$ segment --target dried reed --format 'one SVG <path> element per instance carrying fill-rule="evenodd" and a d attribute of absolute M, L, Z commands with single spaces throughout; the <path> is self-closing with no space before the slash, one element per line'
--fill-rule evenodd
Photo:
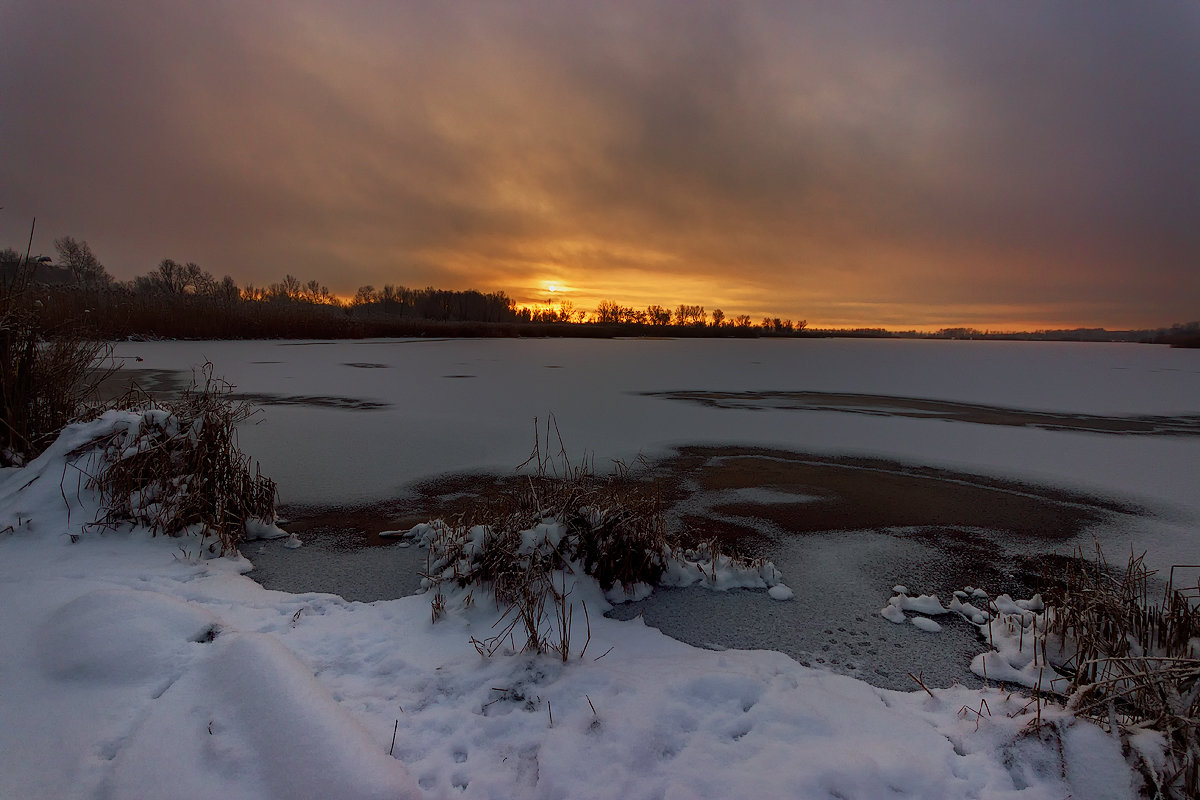
<path fill-rule="evenodd" d="M 533 472 L 509 483 L 452 523 L 436 523 L 427 541 L 430 553 L 425 578 L 433 591 L 435 620 L 444 609 L 443 583 L 485 587 L 504 611 L 492 636 L 471 641 L 485 657 L 514 644 L 517 630 L 524 634 L 524 652 L 557 653 L 565 662 L 570 657 L 573 611 L 566 576 L 578 567 L 608 591 L 619 585 L 629 592 L 637 585 L 659 583 L 672 557 L 689 551 L 681 536 L 668 533 L 663 502 L 651 482 L 637 477 L 629 466 L 619 462 L 611 475 L 597 476 L 591 463 L 571 464 L 552 416 L 543 431 L 535 424 L 535 442 L 530 457 L 521 467 L 532 466 Z M 714 571 L 720 555 L 714 543 L 704 543 L 700 550 L 712 553 Z M 558 453 L 548 454 L 544 443 L 552 441 L 552 431 L 558 440 Z"/>
<path fill-rule="evenodd" d="M 107 372 L 93 368 L 103 360 L 107 347 L 103 342 L 88 338 L 79 315 L 61 323 L 48 319 L 40 288 L 32 284 L 31 279 L 36 263 L 29 260 L 28 253 L 11 278 L 0 278 L 0 466 L 19 465 L 37 455 L 52 442 L 65 425 L 77 420 L 86 410 L 87 402 Z"/>
<path fill-rule="evenodd" d="M 147 527 L 155 534 L 177 535 L 192 529 L 212 539 L 207 546 L 210 552 L 229 553 L 244 539 L 248 520 L 271 522 L 275 519 L 276 486 L 238 447 L 235 427 L 253 414 L 250 405 L 231 399 L 232 385 L 213 377 L 211 363 L 205 363 L 199 379 L 177 399 L 160 406 L 143 401 L 137 430 L 119 430 L 110 436 L 89 469 L 88 486 L 99 493 L 103 512 L 94 524 L 105 528 L 133 522 Z"/>
<path fill-rule="evenodd" d="M 1123 569 L 1112 570 L 1097 546 L 1095 560 L 1085 560 L 1081 550 L 1049 592 L 1044 629 L 1034 637 L 1034 652 L 1040 642 L 1045 659 L 1048 642 L 1056 639 L 1061 659 L 1051 658 L 1056 669 L 1069 678 L 1067 709 L 1115 732 L 1155 731 L 1165 739 L 1167 759 L 1161 768 L 1148 763 L 1142 765 L 1161 797 L 1196 797 L 1200 794 L 1200 604 L 1200 580 L 1193 586 L 1184 582 L 1184 574 L 1200 567 L 1174 566 L 1161 596 L 1151 590 L 1150 577 L 1155 574 L 1145 566 L 1143 556 L 1131 555 Z"/>

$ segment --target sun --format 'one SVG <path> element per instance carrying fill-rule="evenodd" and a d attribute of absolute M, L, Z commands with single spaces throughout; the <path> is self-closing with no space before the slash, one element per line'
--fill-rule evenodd
<path fill-rule="evenodd" d="M 560 290 L 558 284 L 551 282 L 546 285 L 546 290 L 551 293 L 556 293 Z"/>

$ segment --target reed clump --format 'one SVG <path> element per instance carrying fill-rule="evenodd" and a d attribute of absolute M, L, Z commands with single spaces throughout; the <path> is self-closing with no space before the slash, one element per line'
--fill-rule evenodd
<path fill-rule="evenodd" d="M 567 660 L 573 612 L 567 578 L 578 570 L 595 579 L 603 590 L 633 593 L 641 586 L 657 586 L 672 562 L 686 553 L 695 556 L 682 534 L 668 532 L 664 502 L 652 482 L 637 476 L 631 467 L 619 462 L 611 475 L 598 475 L 591 464 L 571 465 L 559 439 L 559 452 L 551 457 L 543 450 L 543 436 L 536 434 L 533 452 L 525 464 L 533 471 L 509 481 L 474 509 L 451 522 L 436 521 L 413 532 L 429 550 L 424 583 L 432 590 L 434 619 L 444 612 L 447 603 L 443 588 L 448 585 L 467 590 L 467 604 L 479 589 L 489 593 L 504 612 L 497 635 L 475 643 L 480 652 L 488 656 L 505 646 L 529 652 L 555 652 Z M 515 631 L 524 632 L 524 643 L 516 641 Z M 552 419 L 547 426 L 545 440 L 549 442 Z"/>
<path fill-rule="evenodd" d="M 15 270 L 0 277 L 0 466 L 24 464 L 44 450 L 67 424 L 80 418 L 104 373 L 94 369 L 108 347 L 104 343 L 88 337 L 81 321 L 87 315 L 81 314 L 69 319 L 56 321 L 48 316 L 46 305 L 31 279 L 36 263 L 30 261 L 27 254 Z"/>
<path fill-rule="evenodd" d="M 1131 556 L 1124 568 L 1112 569 L 1098 548 L 1095 559 L 1088 561 L 1081 552 L 1047 593 L 1045 640 L 1055 641 L 1065 660 L 1053 666 L 1069 679 L 1066 708 L 1116 733 L 1133 734 L 1148 732 L 1163 738 L 1165 761 L 1142 764 L 1159 797 L 1200 797 L 1200 566 L 1178 565 L 1171 568 L 1163 593 L 1151 589 L 1152 570 L 1147 569 L 1142 556 Z"/>
<path fill-rule="evenodd" d="M 232 385 L 213 377 L 212 363 L 206 363 L 194 384 L 177 399 L 158 405 L 147 399 L 128 398 L 117 405 L 136 406 L 141 415 L 128 425 L 121 426 L 103 441 L 88 470 L 88 487 L 99 493 L 102 511 L 94 526 L 110 528 L 129 523 L 145 526 L 154 534 L 177 535 L 190 531 L 204 536 L 210 553 L 231 553 L 246 537 L 247 525 L 274 523 L 277 488 L 239 448 L 235 429 L 255 412 L 248 404 L 231 398 Z"/>

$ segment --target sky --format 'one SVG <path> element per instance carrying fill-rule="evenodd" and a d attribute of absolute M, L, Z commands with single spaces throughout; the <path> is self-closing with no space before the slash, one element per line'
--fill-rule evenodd
<path fill-rule="evenodd" d="M 0 243 L 23 251 L 32 218 L 38 218 L 34 251 L 52 254 L 57 235 L 85 239 L 115 277 L 129 280 L 167 257 L 260 286 L 293 274 L 347 296 L 364 284 L 504 291 L 523 304 L 565 297 L 584 310 L 605 299 L 629 306 L 699 304 L 737 314 L 805 319 L 811 327 L 1043 329 L 1065 327 L 1144 328 L 1200 319 L 1200 2 L 1043 2 L 531 2 L 61 2 L 2 0 L 0 8 Z"/>

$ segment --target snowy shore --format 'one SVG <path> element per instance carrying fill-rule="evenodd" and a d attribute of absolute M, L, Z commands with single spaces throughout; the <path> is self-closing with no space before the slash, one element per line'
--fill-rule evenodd
<path fill-rule="evenodd" d="M 90 433 L 69 428 L 66 440 L 29 466 L 0 476 L 0 627 L 0 795 L 7 797 L 121 798 L 484 797 L 658 798 L 713 797 L 1133 797 L 1140 780 L 1122 757 L 1120 742 L 1090 724 L 1043 706 L 1041 733 L 1031 731 L 1027 697 L 994 688 L 896 692 L 802 666 L 781 654 L 763 651 L 707 651 L 676 642 L 639 622 L 591 617 L 586 653 L 583 614 L 574 615 L 576 649 L 568 662 L 520 653 L 481 658 L 469 639 L 487 635 L 500 612 L 483 599 L 433 624 L 427 596 L 358 604 L 330 595 L 269 592 L 244 576 L 251 564 L 241 557 L 203 559 L 196 539 L 150 538 L 144 530 L 102 532 L 86 525 L 96 516 L 95 499 L 73 479 L 69 452 Z M 606 608 L 600 587 L 583 579 L 572 588 L 572 601 Z"/>

